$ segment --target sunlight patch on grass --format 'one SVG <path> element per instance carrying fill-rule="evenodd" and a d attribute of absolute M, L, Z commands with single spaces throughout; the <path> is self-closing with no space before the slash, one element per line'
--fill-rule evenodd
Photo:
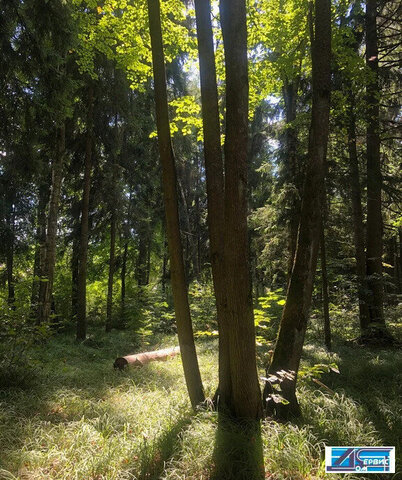
<path fill-rule="evenodd" d="M 207 409 L 195 414 L 191 412 L 179 357 L 163 362 L 155 362 L 140 368 L 132 368 L 119 372 L 112 369 L 114 350 L 119 350 L 117 343 L 125 340 L 128 350 L 131 340 L 118 331 L 115 338 L 103 340 L 102 350 L 75 343 L 64 337 L 52 340 L 46 350 L 39 353 L 44 363 L 31 390 L 11 389 L 0 392 L 0 479 L 37 480 L 208 480 L 214 467 L 214 452 L 218 426 L 217 413 Z M 352 476 L 324 475 L 324 445 L 380 445 L 397 441 L 400 423 L 396 416 L 400 407 L 397 356 L 395 352 L 371 352 L 343 347 L 330 356 L 323 348 L 308 344 L 303 361 L 305 365 L 334 362 L 340 364 L 340 374 L 325 374 L 321 380 L 335 392 L 319 390 L 311 380 L 302 380 L 298 392 L 304 416 L 299 422 L 283 424 L 265 420 L 262 426 L 262 438 L 266 475 L 270 480 L 289 480 L 352 479 Z M 216 388 L 218 375 L 217 342 L 213 340 L 198 344 L 199 361 L 207 396 L 212 397 Z M 171 337 L 157 344 L 175 344 L 176 339 Z M 374 414 L 381 417 L 381 423 L 374 422 Z M 233 437 L 233 446 L 238 440 L 238 431 Z M 231 443 L 230 430 L 227 437 Z"/>

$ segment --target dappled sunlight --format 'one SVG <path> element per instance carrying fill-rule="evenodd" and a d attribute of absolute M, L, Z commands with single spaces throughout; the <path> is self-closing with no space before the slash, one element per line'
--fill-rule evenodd
<path fill-rule="evenodd" d="M 55 375 L 49 375 L 45 369 L 40 373 L 31 391 L 11 390 L 3 392 L 0 412 L 0 441 L 4 468 L 19 475 L 19 479 L 41 479 L 70 480 L 74 478 L 119 480 L 123 479 L 206 480 L 211 477 L 222 455 L 216 443 L 226 452 L 233 449 L 237 442 L 249 442 L 245 433 L 219 429 L 218 415 L 208 408 L 195 414 L 191 413 L 183 376 L 180 357 L 163 362 L 153 362 L 141 368 L 132 367 L 118 373 L 112 369 L 112 362 L 101 359 L 88 363 L 85 354 L 75 357 L 74 364 L 81 371 L 75 387 L 70 369 L 63 369 L 64 362 L 60 361 L 60 369 L 54 365 Z M 397 384 L 382 394 L 383 380 L 399 374 L 397 369 L 400 353 L 383 351 L 370 353 L 363 349 L 342 346 L 342 351 L 330 355 L 321 347 L 310 344 L 305 348 L 304 366 L 334 362 L 339 365 L 340 374 L 324 373 L 320 379 L 333 393 L 319 387 L 308 377 L 304 378 L 298 391 L 304 417 L 295 424 L 275 422 L 269 419 L 263 421 L 261 430 L 262 448 L 267 478 L 274 480 L 316 480 L 324 478 L 323 453 L 324 444 L 375 445 L 396 444 L 400 425 L 396 413 L 398 408 Z M 199 345 L 199 361 L 207 392 L 211 397 L 217 384 L 217 344 L 213 342 Z M 63 349 L 63 340 L 54 339 L 50 348 L 57 352 Z M 363 395 L 360 388 L 374 372 L 374 378 Z"/>

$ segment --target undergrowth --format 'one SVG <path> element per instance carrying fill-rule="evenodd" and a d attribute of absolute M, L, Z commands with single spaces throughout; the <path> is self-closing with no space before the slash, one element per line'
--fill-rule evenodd
<path fill-rule="evenodd" d="M 0 391 L 0 479 L 37 480 L 124 480 L 128 479 L 203 480 L 211 478 L 217 461 L 215 448 L 218 431 L 217 415 L 209 406 L 195 413 L 191 411 L 183 379 L 180 356 L 165 362 L 153 362 L 141 368 L 132 368 L 121 372 L 113 370 L 112 365 L 116 356 L 142 350 L 167 347 L 176 344 L 175 337 L 160 337 L 146 342 L 125 331 L 117 331 L 108 336 L 98 333 L 95 341 L 77 344 L 68 335 L 60 334 L 45 344 L 37 344 L 32 354 L 39 366 L 27 388 L 13 387 Z M 324 475 L 324 445 L 395 445 L 400 450 L 399 435 L 402 430 L 400 405 L 401 353 L 394 351 L 369 351 L 339 344 L 331 355 L 316 345 L 308 344 L 304 353 L 304 368 L 320 363 L 337 363 L 340 373 L 324 373 L 320 380 L 324 387 L 320 387 L 307 376 L 301 381 L 298 393 L 303 408 L 303 419 L 293 424 L 265 420 L 261 428 L 266 478 L 274 480 L 354 479 L 351 475 Z M 212 397 L 217 383 L 217 339 L 200 339 L 198 347 L 200 365 L 207 396 Z M 233 445 L 241 440 L 238 433 L 226 432 Z M 369 480 L 382 477 L 370 474 Z"/>

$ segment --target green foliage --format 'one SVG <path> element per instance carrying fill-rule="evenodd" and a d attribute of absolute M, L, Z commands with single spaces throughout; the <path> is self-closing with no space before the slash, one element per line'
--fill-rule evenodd
<path fill-rule="evenodd" d="M 19 311 L 7 308 L 2 315 L 0 325 L 0 388 L 20 387 L 24 387 L 28 386 L 35 376 L 35 370 L 39 364 L 32 357 L 32 349 L 36 343 L 45 342 L 52 334 L 51 325 L 42 325 L 38 326 L 34 324 L 32 318 Z"/>
<path fill-rule="evenodd" d="M 254 317 L 256 329 L 256 339 L 259 346 L 272 342 L 276 336 L 283 307 L 285 300 L 283 289 L 278 289 L 274 291 L 268 291 L 266 295 L 258 298 L 258 308 L 254 308 Z"/>

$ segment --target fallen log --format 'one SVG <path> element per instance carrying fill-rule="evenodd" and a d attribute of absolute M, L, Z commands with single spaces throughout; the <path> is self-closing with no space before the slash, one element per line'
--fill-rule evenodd
<path fill-rule="evenodd" d="M 129 365 L 139 366 L 141 367 L 146 364 L 153 361 L 166 361 L 170 357 L 175 356 L 180 353 L 180 347 L 174 347 L 165 349 L 147 352 L 140 353 L 117 358 L 114 363 L 113 367 L 122 370 Z"/>

